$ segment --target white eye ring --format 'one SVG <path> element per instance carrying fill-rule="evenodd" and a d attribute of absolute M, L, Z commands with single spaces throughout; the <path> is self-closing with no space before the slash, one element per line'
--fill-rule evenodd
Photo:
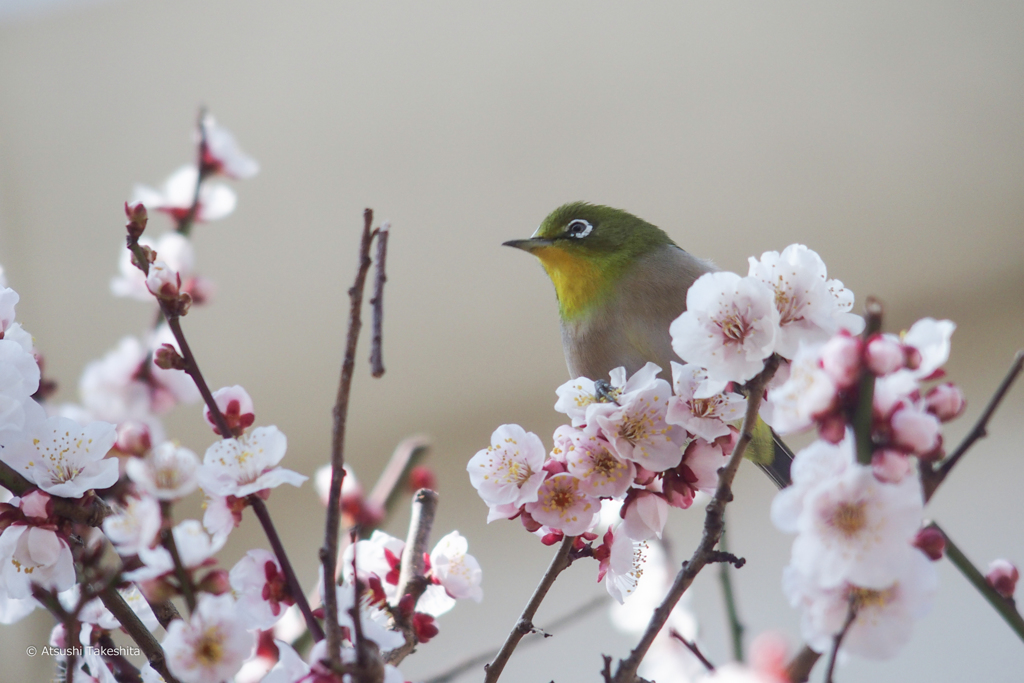
<path fill-rule="evenodd" d="M 580 239 L 585 237 L 591 233 L 594 227 L 584 219 L 575 219 L 570 221 L 566 227 L 566 234 L 571 237 Z"/>

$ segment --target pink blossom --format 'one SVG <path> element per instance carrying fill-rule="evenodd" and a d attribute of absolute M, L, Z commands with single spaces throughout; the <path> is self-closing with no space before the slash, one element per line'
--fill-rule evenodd
<path fill-rule="evenodd" d="M 727 423 L 742 418 L 746 405 L 746 399 L 739 394 L 728 392 L 719 393 L 703 398 L 696 398 L 697 390 L 707 381 L 707 371 L 695 364 L 679 364 L 671 361 L 674 395 L 670 398 L 666 419 L 669 424 L 681 426 L 695 436 L 711 441 L 730 432 Z"/>
<path fill-rule="evenodd" d="M 662 495 L 654 492 L 643 490 L 638 490 L 628 496 L 621 513 L 623 517 L 622 530 L 629 538 L 635 541 L 643 541 L 654 537 L 661 538 L 663 529 L 667 521 L 669 507 L 668 503 Z"/>
<path fill-rule="evenodd" d="M 259 172 L 259 165 L 254 159 L 242 152 L 233 134 L 222 126 L 218 125 L 212 115 L 206 114 L 201 121 L 203 137 L 205 141 L 202 163 L 206 172 L 211 173 L 220 173 L 230 178 L 237 179 L 249 179 Z"/>
<path fill-rule="evenodd" d="M 490 509 L 488 522 L 498 519 L 511 517 L 522 505 L 538 500 L 538 491 L 546 476 L 543 469 L 546 453 L 542 442 L 535 434 L 526 432 L 519 425 L 502 425 L 492 434 L 490 447 L 477 452 L 467 465 L 472 485 Z"/>
<path fill-rule="evenodd" d="M 536 522 L 561 532 L 568 536 L 576 536 L 590 529 L 596 524 L 600 508 L 600 500 L 581 491 L 578 479 L 570 474 L 557 474 L 546 479 L 541 485 L 537 494 L 537 500 L 526 504 L 526 510 Z"/>
<path fill-rule="evenodd" d="M 602 546 L 595 550 L 595 556 L 604 547 L 599 567 L 598 581 L 604 581 L 607 592 L 620 604 L 635 591 L 646 560 L 647 543 L 632 540 L 623 530 L 609 528 L 604 537 Z"/>
<path fill-rule="evenodd" d="M 634 463 L 621 459 L 612 451 L 608 442 L 594 430 L 583 430 L 563 425 L 555 433 L 556 444 L 562 442 L 560 457 L 564 458 L 568 472 L 579 479 L 579 487 L 582 492 L 597 497 L 618 497 L 624 494 L 633 482 L 636 470 Z"/>
<path fill-rule="evenodd" d="M 877 376 L 886 376 L 906 366 L 906 353 L 902 345 L 891 336 L 875 335 L 868 342 L 865 349 L 865 361 L 869 370 Z"/>
<path fill-rule="evenodd" d="M 150 210 L 158 210 L 169 214 L 176 220 L 183 220 L 192 206 L 198 179 L 198 169 L 193 165 L 187 165 L 180 168 L 168 178 L 159 190 L 140 184 L 136 184 L 130 204 L 142 203 Z M 203 183 L 199 196 L 199 205 L 194 220 L 201 222 L 217 220 L 225 217 L 234 211 L 237 200 L 235 193 L 227 186 L 219 184 Z"/>
<path fill-rule="evenodd" d="M 859 380 L 861 371 L 861 339 L 841 330 L 821 347 L 820 357 L 821 367 L 838 388 L 845 389 L 852 387 Z"/>
<path fill-rule="evenodd" d="M 237 608 L 248 630 L 264 630 L 273 626 L 283 614 L 286 608 L 295 603 L 295 598 L 291 595 L 281 567 L 275 555 L 269 551 L 261 549 L 255 549 L 247 552 L 231 570 L 229 574 L 230 585 L 238 599 Z"/>
<path fill-rule="evenodd" d="M 172 442 L 166 441 L 155 448 L 144 458 L 133 457 L 128 460 L 125 466 L 126 473 L 140 490 L 161 500 L 173 501 L 185 497 L 198 487 L 197 473 L 199 465 L 198 458 L 195 453 Z"/>
<path fill-rule="evenodd" d="M 482 578 L 482 570 L 479 563 L 473 556 L 468 554 L 468 541 L 457 531 L 452 531 L 441 539 L 430 554 L 431 575 L 435 582 L 439 583 L 450 597 L 457 599 L 468 598 L 480 603 L 484 597 L 481 586 Z"/>
<path fill-rule="evenodd" d="M 158 500 L 150 495 L 141 496 L 127 496 L 124 505 L 116 513 L 105 518 L 102 527 L 105 534 L 121 555 L 137 555 L 141 547 L 150 547 L 155 542 L 162 523 Z"/>
<path fill-rule="evenodd" d="M 922 456 L 934 453 L 941 446 L 941 426 L 937 418 L 933 415 L 915 407 L 907 406 L 894 412 L 891 418 L 893 444 L 917 455 Z"/>
<path fill-rule="evenodd" d="M 707 369 L 709 380 L 720 382 L 745 382 L 759 373 L 763 367 L 764 361 L 774 352 L 779 324 L 779 312 L 774 304 L 774 291 L 759 279 L 742 277 L 730 272 L 712 272 L 701 276 L 687 291 L 686 311 L 670 325 L 673 350 L 688 363 L 695 363 Z"/>
<path fill-rule="evenodd" d="M 682 458 L 682 448 L 686 441 L 686 433 L 684 429 L 666 422 L 670 389 L 666 381 L 658 379 L 649 388 L 623 395 L 619 398 L 620 405 L 614 405 L 606 412 L 594 414 L 594 426 L 598 427 L 619 459 L 632 461 L 650 471 L 659 472 L 677 466 Z"/>
<path fill-rule="evenodd" d="M 16 599 L 30 598 L 32 584 L 61 591 L 68 589 L 75 583 L 75 572 L 71 552 L 67 541 L 51 529 L 21 524 L 10 525 L 0 533 L 0 584 L 5 585 L 8 597 Z"/>
<path fill-rule="evenodd" d="M 168 627 L 167 634 L 162 643 L 170 672 L 183 683 L 207 683 L 231 678 L 237 673 L 246 659 L 251 655 L 255 642 L 253 634 L 248 631 L 245 619 L 237 609 L 234 600 L 230 595 L 214 596 L 203 594 L 200 598 L 196 610 L 188 620 L 174 620 Z"/>
<path fill-rule="evenodd" d="M 180 274 L 174 270 L 164 262 L 159 260 L 149 265 L 149 272 L 146 278 L 146 286 L 149 292 L 158 299 L 166 299 L 175 300 L 178 296 L 182 280 Z"/>
<path fill-rule="evenodd" d="M 148 236 L 140 237 L 139 243 L 155 251 L 159 262 L 164 263 L 164 274 L 175 274 L 182 281 L 188 281 L 193 277 L 195 266 L 195 258 L 194 249 L 190 240 L 179 233 L 173 231 L 162 234 L 158 239 L 152 239 Z M 132 252 L 122 247 L 118 267 L 120 273 L 110 281 L 111 292 L 116 296 L 131 298 L 146 302 L 152 301 L 154 293 L 158 292 L 160 288 L 150 286 L 147 282 L 147 276 L 136 266 L 132 263 Z M 160 274 L 153 274 L 154 279 Z"/>
<path fill-rule="evenodd" d="M 801 346 L 792 361 L 789 377 L 785 383 L 770 390 L 761 412 L 762 418 L 782 435 L 807 430 L 819 419 L 835 409 L 838 403 L 838 389 L 828 373 L 821 368 L 821 346 Z"/>
<path fill-rule="evenodd" d="M 962 414 L 966 406 L 965 398 L 962 391 L 955 385 L 951 383 L 944 383 L 933 387 L 925 397 L 925 405 L 928 412 L 932 413 L 942 422 L 947 422 Z"/>

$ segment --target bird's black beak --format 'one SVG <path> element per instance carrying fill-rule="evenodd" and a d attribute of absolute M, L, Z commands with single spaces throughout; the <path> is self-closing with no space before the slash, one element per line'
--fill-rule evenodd
<path fill-rule="evenodd" d="M 531 238 L 525 239 L 512 240 L 504 242 L 502 246 L 514 247 L 531 253 L 538 249 L 549 246 L 553 244 L 552 240 L 541 238 Z"/>

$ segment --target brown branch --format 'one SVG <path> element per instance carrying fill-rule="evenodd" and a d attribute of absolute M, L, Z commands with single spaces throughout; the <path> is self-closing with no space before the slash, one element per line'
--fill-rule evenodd
<path fill-rule="evenodd" d="M 105 657 L 114 667 L 116 671 L 115 677 L 119 682 L 128 683 L 143 683 L 139 669 L 133 664 L 124 655 L 118 654 L 106 654 Z M 103 632 L 99 637 L 98 644 L 107 651 L 116 651 L 117 646 L 109 632 Z"/>
<path fill-rule="evenodd" d="M 873 445 L 871 437 L 873 422 L 873 398 L 875 383 L 875 375 L 865 369 L 860 380 L 857 401 L 853 414 L 848 416 L 848 421 L 853 429 L 855 450 L 858 462 L 863 465 L 870 465 L 873 457 Z M 866 302 L 865 309 L 866 317 L 863 338 L 865 345 L 870 338 L 881 331 L 882 323 L 882 307 L 879 301 L 870 296 Z"/>
<path fill-rule="evenodd" d="M 423 681 L 423 683 L 448 683 L 465 672 L 487 663 L 497 655 L 499 649 L 493 649 L 486 652 L 480 653 L 464 660 L 443 672 Z M 607 604 L 609 598 L 605 595 L 598 595 L 551 622 L 538 631 L 544 632 L 545 637 L 551 634 L 547 632 L 554 631 Z M 525 648 L 537 643 L 544 642 L 544 638 L 533 638 L 525 640 L 519 648 Z"/>
<path fill-rule="evenodd" d="M 715 672 L 715 667 L 700 650 L 696 643 L 688 640 L 674 628 L 670 628 L 669 635 L 684 645 L 701 663 L 709 672 Z"/>
<path fill-rule="evenodd" d="M 806 683 L 809 677 L 811 671 L 822 655 L 805 645 L 802 649 L 787 665 L 786 672 L 788 678 L 791 683 Z"/>
<path fill-rule="evenodd" d="M 946 458 L 937 468 L 933 468 L 929 465 L 922 467 L 922 483 L 926 502 L 930 499 L 939 486 L 967 451 L 979 440 L 987 435 L 988 424 L 997 409 L 1024 368 L 1024 350 L 1018 350 L 1011 366 L 975 424 L 968 434 L 960 443 L 951 455 Z"/>
<path fill-rule="evenodd" d="M 350 305 L 349 322 L 345 351 L 335 406 L 333 412 L 334 419 L 331 458 L 332 471 L 326 519 L 324 544 L 319 553 L 322 565 L 325 585 L 324 598 L 326 636 L 331 668 L 337 671 L 341 665 L 340 659 L 341 631 L 338 621 L 338 608 L 336 592 L 326 588 L 332 584 L 337 572 L 338 538 L 340 523 L 340 497 L 344 474 L 344 444 L 350 391 L 354 370 L 356 348 L 361 327 L 361 309 L 366 278 L 371 263 L 369 252 L 373 236 L 371 229 L 373 214 L 372 209 L 366 209 L 359 253 L 359 262 L 354 284 L 349 290 Z"/>
<path fill-rule="evenodd" d="M 151 602 L 147 597 L 146 600 L 161 626 L 166 630 L 172 621 L 178 619 L 183 619 L 173 603 L 169 600 L 158 602 Z M 145 597 L 145 595 L 140 589 L 140 593 Z"/>
<path fill-rule="evenodd" d="M 99 497 L 93 496 L 84 506 L 80 504 L 83 499 L 70 499 L 57 496 L 51 496 L 55 514 L 66 519 L 93 527 L 100 527 L 104 519 L 113 513 L 112 509 Z M 4 462 L 0 461 L 0 484 L 16 496 L 22 496 L 29 492 L 37 487 Z"/>
<path fill-rule="evenodd" d="M 774 355 L 766 361 L 765 369 L 746 384 L 747 406 L 738 441 L 726 466 L 719 471 L 719 481 L 715 494 L 707 507 L 704 528 L 701 541 L 690 560 L 684 563 L 667 595 L 655 611 L 641 640 L 626 659 L 619 662 L 614 679 L 615 683 L 633 683 L 638 667 L 677 603 L 698 573 L 708 562 L 724 531 L 724 513 L 726 505 L 733 499 L 731 486 L 744 453 L 752 438 L 752 432 L 766 385 L 775 373 L 779 364 L 779 357 Z"/>
<path fill-rule="evenodd" d="M 848 613 L 843 626 L 839 633 L 834 638 L 833 645 L 829 657 L 826 670 L 825 683 L 833 683 L 833 675 L 838 655 L 842 642 L 853 623 L 856 617 L 857 612 L 854 598 L 851 597 L 848 609 Z"/>
<path fill-rule="evenodd" d="M 430 440 L 425 436 L 417 435 L 405 439 L 397 445 L 388 463 L 375 484 L 367 499 L 368 504 L 376 509 L 383 509 L 389 511 L 401 489 L 402 480 L 413 466 L 427 454 L 430 446 Z M 364 527 L 363 534 L 368 531 Z"/>
<path fill-rule="evenodd" d="M 318 642 L 324 638 L 324 632 L 313 614 L 304 592 L 277 532 L 265 503 L 258 495 L 253 494 L 247 497 L 247 501 L 252 508 L 260 522 L 282 569 L 289 590 L 305 620 L 307 626 L 314 640 Z M 325 585 L 325 592 L 329 589 Z"/>
<path fill-rule="evenodd" d="M 104 605 L 120 623 L 125 630 L 133 639 L 147 658 L 150 664 L 164 679 L 168 683 L 179 683 L 167 668 L 164 651 L 151 632 L 147 629 L 138 616 L 115 588 L 109 586 L 99 593 L 99 597 Z"/>
<path fill-rule="evenodd" d="M 199 209 L 202 184 L 209 174 L 209 170 L 204 162 L 207 149 L 206 131 L 203 122 L 207 114 L 205 107 L 200 109 L 197 121 L 197 126 L 199 134 L 199 141 L 197 145 L 197 180 L 193 195 L 193 201 L 187 213 L 177 224 L 176 231 L 188 237 Z"/>
<path fill-rule="evenodd" d="M 569 554 L 575 540 L 573 536 L 566 536 L 551 562 L 544 576 L 528 602 L 516 624 L 492 662 L 485 666 L 485 683 L 493 683 L 498 680 L 504 667 L 523 636 L 535 630 L 532 620 L 551 587 L 558 576 L 570 563 Z"/>
<path fill-rule="evenodd" d="M 158 299 L 167 319 L 167 323 L 178 345 L 186 365 L 184 371 L 191 376 L 211 414 L 213 420 L 223 438 L 233 438 L 231 429 L 216 402 L 205 380 L 181 328 L 179 314 L 171 310 L 163 299 Z"/>
<path fill-rule="evenodd" d="M 372 322 L 371 349 L 370 363 L 372 376 L 376 378 L 382 377 L 385 371 L 382 358 L 383 289 L 387 279 L 385 267 L 390 224 L 386 221 L 376 233 L 376 257 L 374 294 L 370 301 L 373 313 Z"/>
<path fill-rule="evenodd" d="M 189 572 L 184 566 L 179 553 L 173 533 L 173 523 L 171 519 L 171 501 L 160 501 L 162 524 L 160 535 L 160 543 L 170 554 L 174 567 L 174 572 L 190 615 L 196 610 L 196 590 Z"/>
<path fill-rule="evenodd" d="M 402 556 L 396 595 L 402 600 L 406 595 L 411 596 L 412 609 L 430 584 L 425 575 L 426 563 L 424 559 L 436 513 L 439 498 L 436 492 L 426 489 L 420 489 L 413 497 L 411 518 L 406 542 Z M 400 610 L 395 610 L 395 624 L 405 637 L 406 643 L 385 655 L 385 662 L 397 666 L 412 652 L 417 643 L 411 617 Z"/>

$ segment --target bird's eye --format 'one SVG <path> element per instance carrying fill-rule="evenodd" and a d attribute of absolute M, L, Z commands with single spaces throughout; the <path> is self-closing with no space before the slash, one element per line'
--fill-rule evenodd
<path fill-rule="evenodd" d="M 590 234 L 594 227 L 584 219 L 574 219 L 566 227 L 565 233 L 569 236 L 575 238 L 583 238 Z"/>

